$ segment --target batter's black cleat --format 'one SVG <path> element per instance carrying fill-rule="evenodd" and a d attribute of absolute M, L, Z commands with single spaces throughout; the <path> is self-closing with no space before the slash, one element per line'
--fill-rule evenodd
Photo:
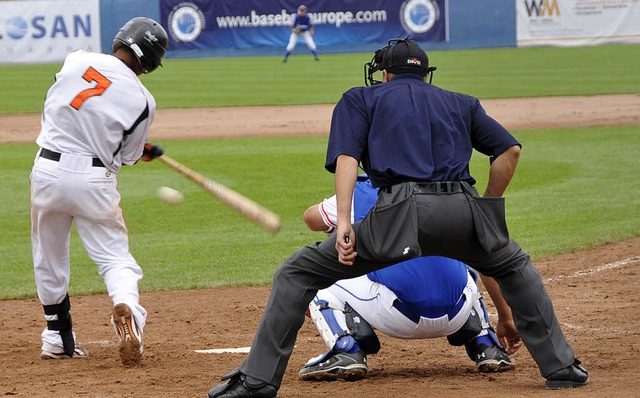
<path fill-rule="evenodd" d="M 366 356 L 362 350 L 354 353 L 338 352 L 332 355 L 322 362 L 312 365 L 307 365 L 300 370 L 299 376 L 302 380 L 309 381 L 313 380 L 326 381 L 331 381 L 341 379 L 348 381 L 354 381 L 364 379 L 368 371 Z"/>
<path fill-rule="evenodd" d="M 510 357 L 502 347 L 497 345 L 491 347 L 484 344 L 479 344 L 473 347 L 472 358 L 476 363 L 478 370 L 483 373 L 487 373 L 500 372 L 513 369 L 516 365 L 514 360 Z"/>
<path fill-rule="evenodd" d="M 551 390 L 565 389 L 579 387 L 589 384 L 588 374 L 587 370 L 579 364 L 582 363 L 576 358 L 574 364 L 554 372 L 547 377 L 545 387 L 546 389 Z"/>
<path fill-rule="evenodd" d="M 233 371 L 222 376 L 222 380 L 228 380 L 226 384 L 221 384 L 212 388 L 208 393 L 208 398 L 277 398 L 277 390 L 274 386 L 245 375 L 241 373 L 239 369 Z"/>

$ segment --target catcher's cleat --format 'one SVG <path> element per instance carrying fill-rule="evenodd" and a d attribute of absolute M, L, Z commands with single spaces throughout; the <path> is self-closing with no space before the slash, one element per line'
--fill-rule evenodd
<path fill-rule="evenodd" d="M 129 307 L 124 304 L 118 304 L 113 308 L 112 323 L 120 343 L 119 353 L 123 366 L 130 367 L 140 366 L 143 349 L 141 333 Z"/>
<path fill-rule="evenodd" d="M 73 356 L 69 356 L 64 353 L 64 351 L 55 352 L 52 350 L 42 350 L 40 357 L 43 359 L 60 359 L 83 358 L 88 358 L 89 354 L 88 350 L 82 347 L 75 346 Z"/>
<path fill-rule="evenodd" d="M 479 344 L 473 348 L 473 358 L 479 371 L 485 373 L 500 372 L 513 369 L 516 365 L 515 361 L 510 357 L 502 347 L 497 345 L 490 347 L 485 344 Z"/>
<path fill-rule="evenodd" d="M 366 358 L 363 351 L 359 351 L 355 353 L 339 352 L 332 355 L 322 362 L 312 365 L 306 365 L 299 371 L 299 376 L 302 380 L 309 381 L 313 380 L 330 381 L 341 379 L 348 381 L 354 381 L 363 379 L 366 377 L 368 370 Z"/>
<path fill-rule="evenodd" d="M 574 364 L 554 372 L 546 378 L 545 388 L 551 390 L 565 389 L 579 387 L 589 384 L 588 374 L 587 370 L 579 364 L 582 363 L 576 358 Z"/>

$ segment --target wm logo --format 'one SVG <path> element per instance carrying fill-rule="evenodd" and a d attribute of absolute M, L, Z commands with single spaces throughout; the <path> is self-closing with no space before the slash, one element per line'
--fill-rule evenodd
<path fill-rule="evenodd" d="M 540 17 L 556 15 L 559 16 L 560 14 L 560 10 L 558 5 L 557 0 L 523 0 L 525 4 L 529 17 L 535 16 Z"/>

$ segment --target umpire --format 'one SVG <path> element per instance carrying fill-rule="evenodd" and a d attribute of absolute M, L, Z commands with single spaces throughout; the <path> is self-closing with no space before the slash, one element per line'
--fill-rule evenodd
<path fill-rule="evenodd" d="M 548 389 L 559 389 L 583 386 L 588 383 L 588 374 L 574 354 L 559 326 L 551 301 L 531 260 L 516 242 L 509 238 L 505 220 L 503 195 L 516 169 L 521 146 L 509 132 L 486 113 L 476 98 L 443 90 L 424 81 L 436 68 L 429 67 L 427 54 L 411 39 L 391 40 L 389 45 L 377 51 L 371 61 L 365 65 L 365 82 L 372 86 L 352 88 L 341 97 L 333 112 L 325 168 L 335 174 L 338 215 L 338 226 L 335 234 L 324 241 L 300 249 L 285 261 L 274 276 L 271 293 L 248 357 L 241 366 L 223 377 L 227 382 L 211 389 L 208 397 L 275 397 L 281 382 L 308 304 L 319 289 L 326 288 L 338 280 L 352 278 L 419 255 L 438 255 L 458 259 L 497 281 L 512 312 L 519 334 L 539 367 Z M 376 205 L 361 222 L 351 225 L 351 201 L 360 163 L 380 192 Z M 469 174 L 469 163 L 474 149 L 490 157 L 489 181 L 482 198 L 473 186 L 476 180 Z M 382 70 L 382 82 L 373 80 L 373 73 Z"/>

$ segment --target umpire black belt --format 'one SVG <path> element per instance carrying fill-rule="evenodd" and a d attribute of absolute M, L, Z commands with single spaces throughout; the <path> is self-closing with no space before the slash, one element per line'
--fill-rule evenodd
<path fill-rule="evenodd" d="M 429 317 L 419 313 L 410 305 L 401 301 L 400 299 L 396 298 L 392 305 L 402 314 L 413 322 L 417 324 L 419 323 L 421 317 Z M 463 294 L 460 298 L 456 304 L 454 309 L 447 314 L 449 320 L 451 320 L 460 312 L 464 305 L 466 301 L 466 296 Z"/>
<path fill-rule="evenodd" d="M 463 191 L 460 181 L 447 181 L 445 182 L 416 182 L 413 193 L 418 194 L 445 195 L 457 193 L 462 193 Z M 379 190 L 389 193 L 393 191 L 394 186 L 390 186 L 388 187 L 384 187 Z"/>
<path fill-rule="evenodd" d="M 61 153 L 60 153 L 46 149 L 47 148 L 42 148 L 39 156 L 44 158 L 58 162 L 59 161 L 61 157 Z M 102 161 L 98 158 L 93 157 L 95 158 L 92 158 L 92 166 L 95 167 L 105 167 Z"/>

